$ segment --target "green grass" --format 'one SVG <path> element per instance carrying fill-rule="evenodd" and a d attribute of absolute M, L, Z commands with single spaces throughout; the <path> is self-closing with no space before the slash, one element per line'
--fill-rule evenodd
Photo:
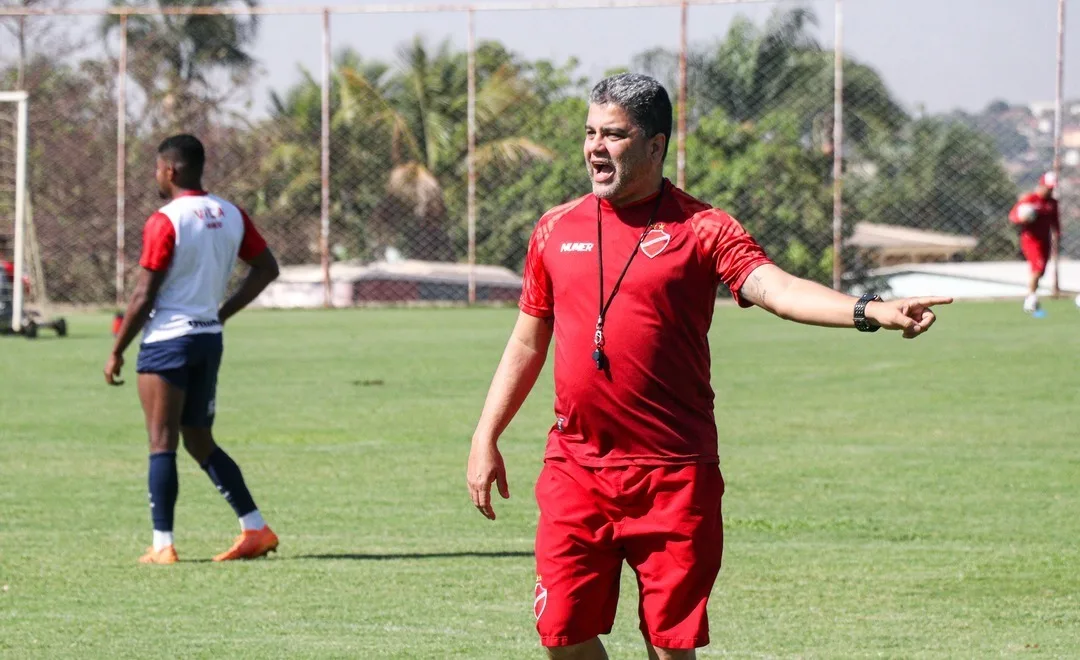
<path fill-rule="evenodd" d="M 130 352 L 124 388 L 107 388 L 100 373 L 110 341 L 106 316 L 74 316 L 69 339 L 0 339 L 0 651 L 3 657 L 410 658 L 540 658 L 532 617 L 532 537 L 537 514 L 532 492 L 551 415 L 550 370 L 502 441 L 513 499 L 497 502 L 498 522 L 485 521 L 471 506 L 463 480 L 469 437 L 514 314 L 512 310 L 353 310 L 330 312 L 249 312 L 230 324 L 219 394 L 217 435 L 244 470 L 257 502 L 282 538 L 281 553 L 264 561 L 220 565 L 206 562 L 238 533 L 233 513 L 193 462 L 182 459 L 177 525 L 180 566 L 147 568 L 134 562 L 149 540 L 145 438 L 132 377 L 135 352 Z M 942 310 L 940 324 L 918 341 L 789 325 L 757 311 L 718 310 L 712 339 L 722 462 L 727 483 L 725 564 L 710 604 L 713 642 L 700 657 L 1080 657 L 1080 450 L 1076 426 L 1080 311 L 1064 302 L 1050 304 L 1048 319 L 1035 320 L 1020 313 L 1019 304 L 959 304 Z M 623 599 L 615 629 L 606 642 L 613 658 L 643 657 L 629 572 L 624 570 Z"/>

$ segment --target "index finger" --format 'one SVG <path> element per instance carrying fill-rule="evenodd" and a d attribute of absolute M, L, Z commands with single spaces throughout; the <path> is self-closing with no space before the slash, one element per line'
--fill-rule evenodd
<path fill-rule="evenodd" d="M 947 305 L 952 303 L 954 299 L 951 297 L 922 297 L 914 299 L 914 303 L 923 306 Z"/>

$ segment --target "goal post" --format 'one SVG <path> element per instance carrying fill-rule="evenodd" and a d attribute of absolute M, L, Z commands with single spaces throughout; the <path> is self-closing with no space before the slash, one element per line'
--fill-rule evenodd
<path fill-rule="evenodd" d="M 12 312 L 11 329 L 18 333 L 23 326 L 25 300 L 23 283 L 26 259 L 25 247 L 26 243 L 27 142 L 28 122 L 28 93 L 24 91 L 0 91 L 0 103 L 13 103 L 17 105 L 16 115 L 15 168 L 14 195 L 13 258 Z"/>

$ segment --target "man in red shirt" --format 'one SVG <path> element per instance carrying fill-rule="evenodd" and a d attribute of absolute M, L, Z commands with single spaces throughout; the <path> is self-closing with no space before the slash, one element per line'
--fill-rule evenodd
<path fill-rule="evenodd" d="M 1060 224 L 1057 200 L 1052 196 L 1056 185 L 1056 175 L 1052 172 L 1046 172 L 1040 179 L 1034 191 L 1021 197 L 1011 211 L 1009 217 L 1011 222 L 1019 228 L 1021 250 L 1030 267 L 1029 288 L 1024 303 L 1024 311 L 1031 313 L 1039 309 L 1037 289 L 1052 253 L 1056 260 L 1060 244 Z"/>
<path fill-rule="evenodd" d="M 735 219 L 674 187 L 661 173 L 672 126 L 672 107 L 665 89 L 650 77 L 627 73 L 602 80 L 591 92 L 583 149 L 594 192 L 551 210 L 540 219 L 529 245 L 518 319 L 496 372 L 472 441 L 466 475 L 473 503 L 488 518 L 495 519 L 490 492 L 493 482 L 504 499 L 509 496 L 507 476 L 496 442 L 531 390 L 544 364 L 551 339 L 555 337 L 555 415 L 535 493 L 540 510 L 535 550 L 537 569 L 533 606 L 541 641 L 552 658 L 607 658 L 598 636 L 609 633 L 614 619 L 622 561 L 627 561 L 638 577 L 640 623 L 650 658 L 690 658 L 709 641 L 706 604 L 721 563 L 723 540 L 721 505 L 724 483 L 719 467 L 708 339 L 719 284 L 724 283 L 740 306 L 758 305 L 780 317 L 804 323 L 865 330 L 895 329 L 912 339 L 929 329 L 935 318 L 930 306 L 952 302 L 947 297 L 882 301 L 870 296 L 857 299 L 784 273 Z"/>

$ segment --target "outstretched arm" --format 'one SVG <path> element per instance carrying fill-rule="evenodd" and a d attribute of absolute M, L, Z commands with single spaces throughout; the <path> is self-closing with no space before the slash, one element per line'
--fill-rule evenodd
<path fill-rule="evenodd" d="M 854 327 L 853 311 L 857 298 L 833 290 L 811 281 L 792 276 L 773 264 L 765 264 L 754 269 L 740 289 L 740 296 L 781 318 L 805 324 L 829 327 Z M 865 314 L 870 322 L 886 329 L 901 330 L 905 338 L 913 338 L 927 331 L 936 319 L 930 307 L 952 303 L 952 299 L 945 297 L 926 297 L 867 303 Z"/>
<path fill-rule="evenodd" d="M 472 501 L 485 517 L 494 520 L 495 514 L 491 506 L 491 483 L 496 482 L 502 498 L 508 498 L 509 494 L 504 464 L 497 447 L 498 439 L 526 399 L 534 385 L 544 365 L 553 331 L 553 318 L 537 318 L 521 311 L 491 383 L 481 415 L 473 436 L 467 470 L 467 479 Z"/>

